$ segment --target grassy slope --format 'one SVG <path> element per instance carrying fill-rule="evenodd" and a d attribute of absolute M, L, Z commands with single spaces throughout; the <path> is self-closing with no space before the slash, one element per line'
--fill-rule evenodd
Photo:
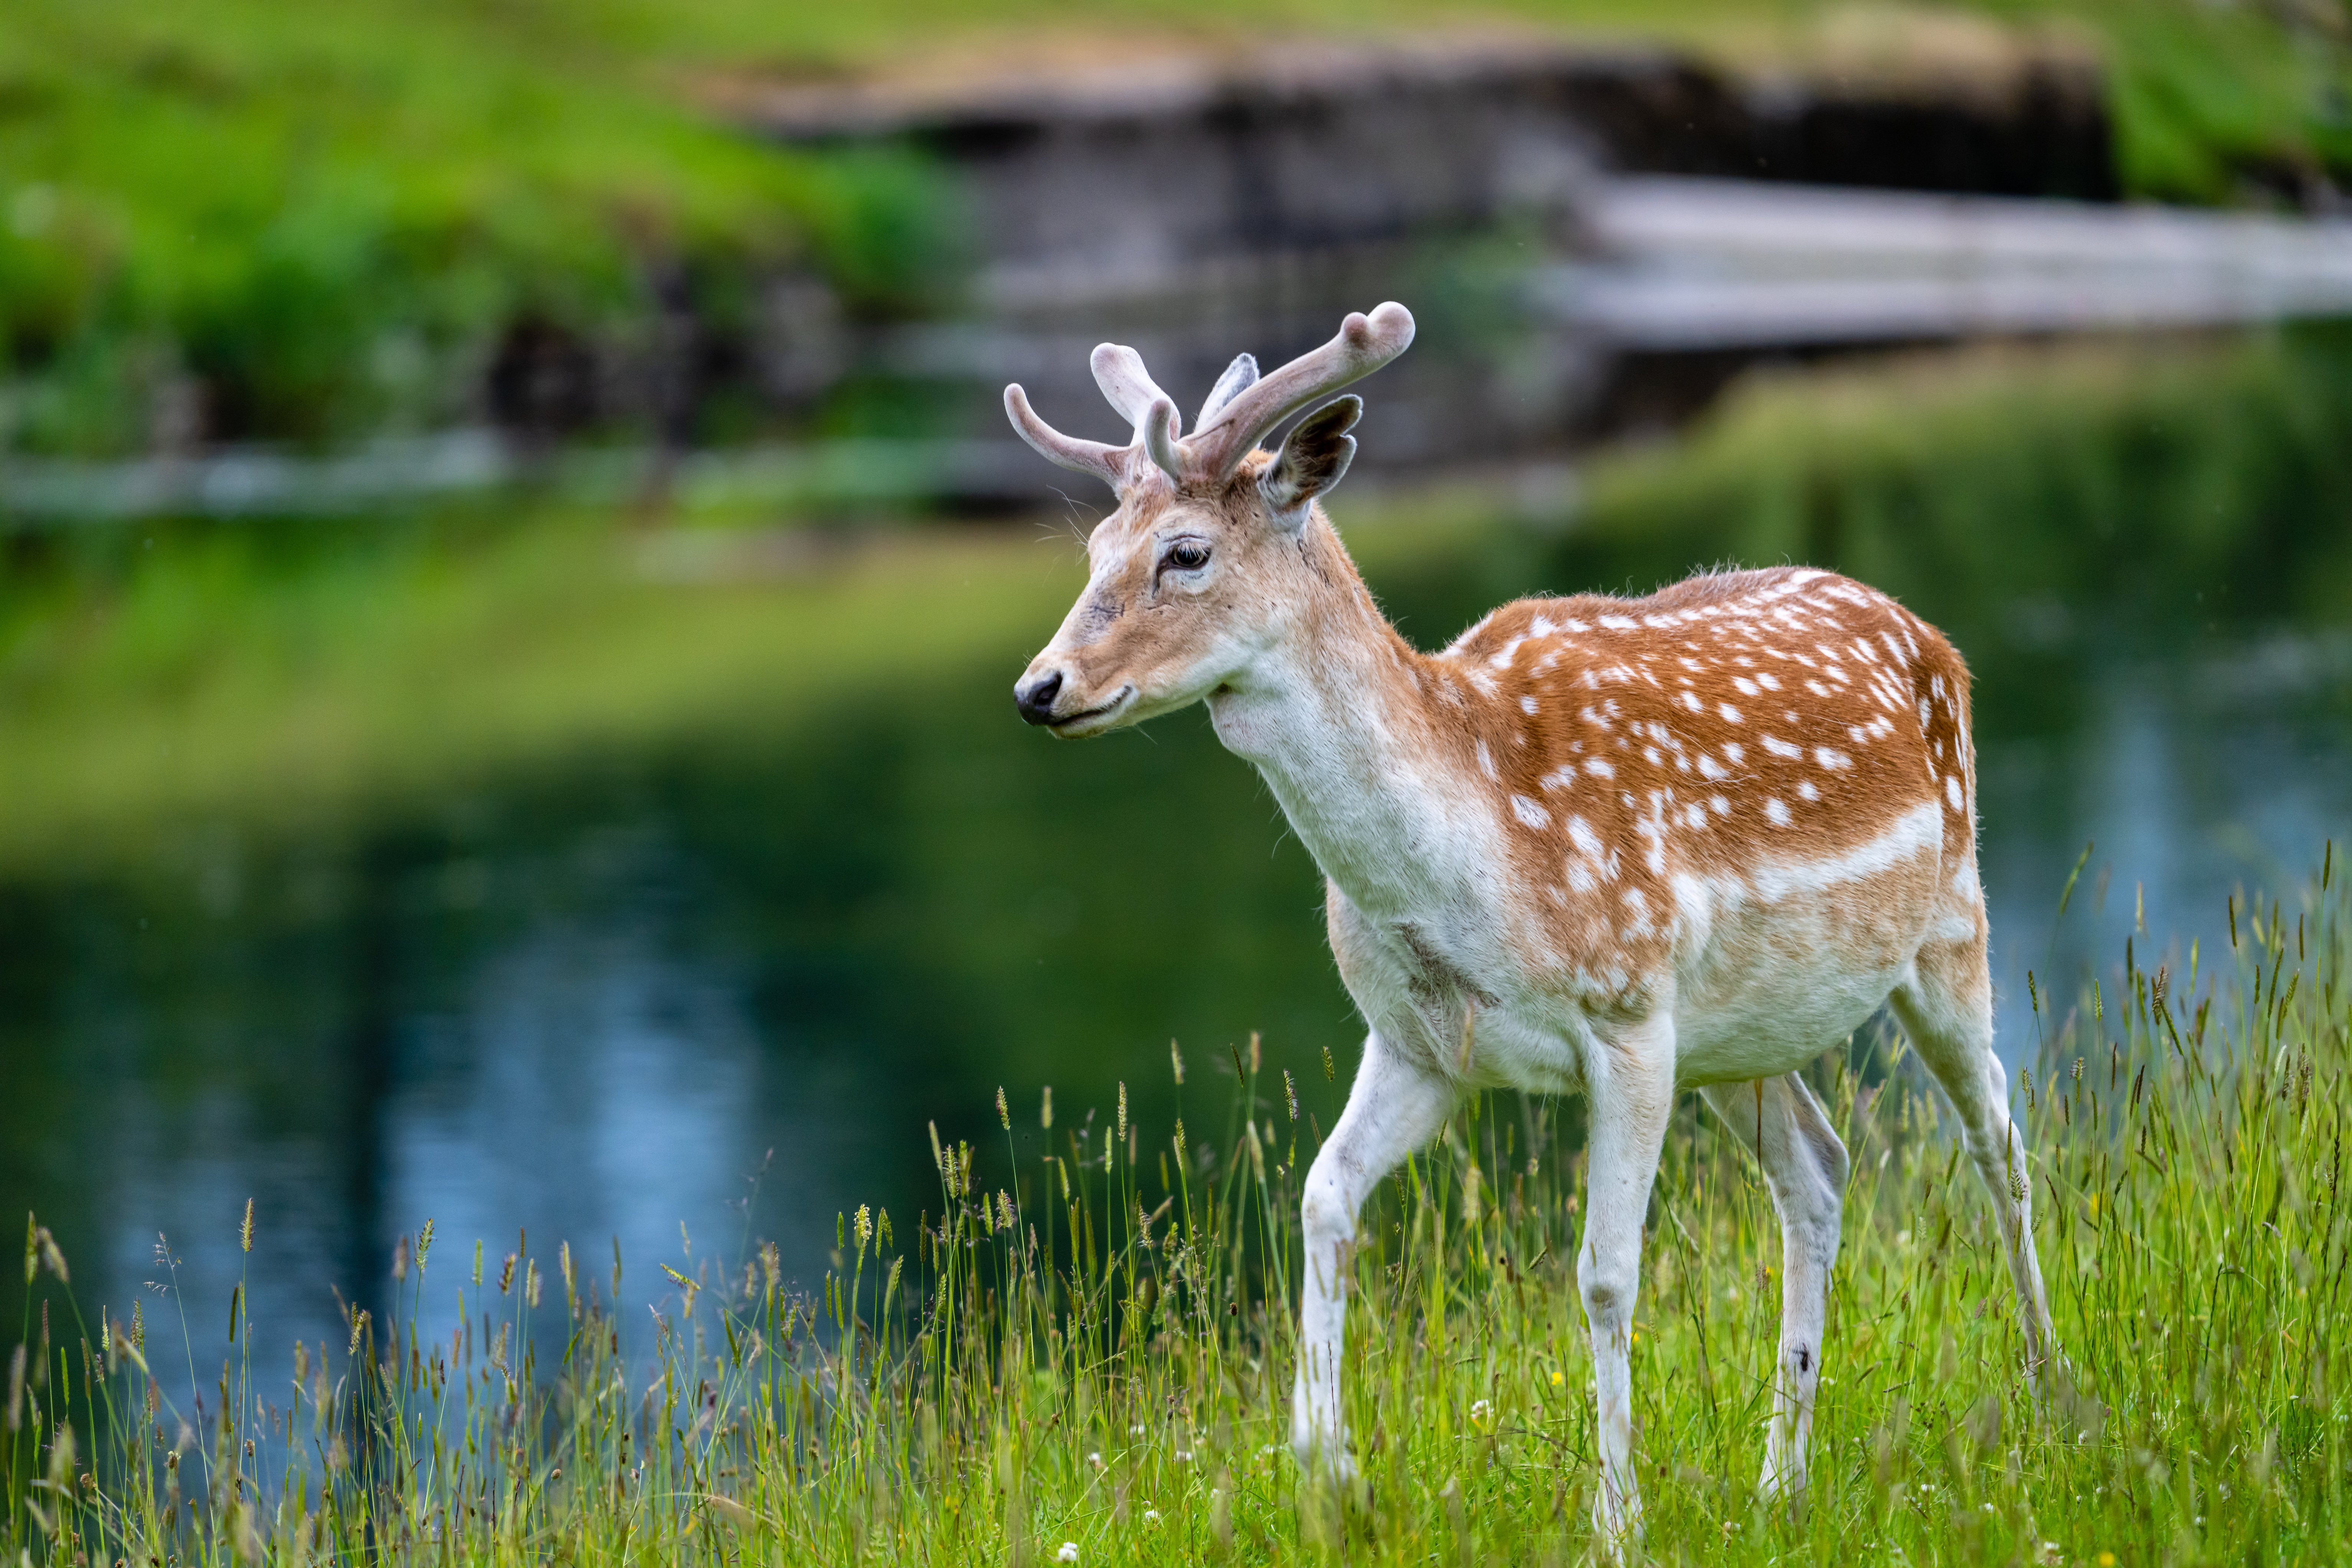
<path fill-rule="evenodd" d="M 1037 1086 L 1014 1084 L 1003 1146 L 947 1150 L 940 1218 L 843 1215 L 835 1272 L 804 1294 L 747 1258 L 683 1264 L 652 1321 L 600 1311 L 602 1265 L 562 1251 L 466 1278 L 463 1236 L 406 1270 L 403 1307 L 462 1291 L 477 1316 L 448 1343 L 355 1321 L 349 1345 L 295 1352 L 293 1409 L 281 1409 L 286 1346 L 241 1343 L 219 1387 L 183 1373 L 170 1313 L 217 1324 L 218 1302 L 149 1301 L 152 1384 L 123 1345 L 100 1385 L 61 1310 L 40 1411 L 94 1392 L 115 1411 L 95 1492 L 76 1489 L 77 1450 L 37 1416 L 5 1437 L 5 1547 L 47 1535 L 47 1560 L 306 1563 L 388 1546 L 402 1560 L 490 1563 L 884 1561 L 902 1564 L 1606 1562 L 1586 1521 L 1595 1479 L 1589 1360 L 1572 1275 L 1579 1234 L 1576 1141 L 1545 1108 L 1486 1101 L 1375 1194 L 1360 1235 L 1345 1377 L 1365 1487 L 1349 1504 L 1301 1480 L 1286 1449 L 1299 1176 L 1319 1134 L 1288 1112 L 1279 1074 L 1314 1065 L 1267 1060 L 1230 1112 L 1225 1084 L 1189 1089 L 1194 1123 L 1081 1138 L 1071 1106 L 1049 1131 L 1029 1114 Z M 2351 1547 L 2344 1142 L 2352 1041 L 2352 898 L 2324 872 L 2284 906 L 2233 908 L 2231 948 L 2127 971 L 2046 1031 L 2014 1101 L 2026 1115 L 2038 1248 L 2070 1373 L 2036 1406 L 1994 1223 L 1916 1069 L 1880 1045 L 1819 1069 L 1824 1097 L 1854 1156 L 1828 1313 L 1808 1505 L 1793 1518 L 1752 1490 L 1769 1402 L 1779 1238 L 1754 1169 L 1685 1098 L 1654 1191 L 1633 1343 L 1636 1435 L 1651 1560 L 1732 1563 L 2334 1562 Z"/>
<path fill-rule="evenodd" d="M 754 146 L 685 108 L 643 65 L 635 29 L 557 7 L 342 3 L 312 8 L 226 0 L 169 7 L 25 0 L 0 36 L 0 348 L 37 377 L 13 418 L 29 445 L 103 449 L 143 442 L 146 398 L 159 379 L 184 368 L 229 391 L 236 405 L 210 412 L 229 432 L 320 438 L 392 424 L 445 422 L 488 333 L 526 313 L 590 330 L 642 317 L 650 269 L 672 262 L 773 266 L 814 254 L 851 298 L 887 296 L 923 258 L 890 254 L 924 188 Z"/>
<path fill-rule="evenodd" d="M 716 291 L 745 268 L 813 256 L 856 303 L 887 309 L 920 297 L 948 246 L 929 185 L 904 166 L 826 164 L 750 146 L 691 108 L 697 76 L 720 68 L 797 74 L 886 64 L 908 47 L 947 52 L 1036 30 L 1076 31 L 1116 47 L 1137 34 L 1237 36 L 1251 28 L 1396 28 L 1501 21 L 1671 38 L 1738 59 L 1803 56 L 1828 5 L 1810 0 L 1495 0 L 1473 8 L 1405 0 L 1348 7 L 1322 0 L 1181 5 L 1172 0 L 1014 0 L 982 10 L 921 0 L 835 7 L 715 0 L 600 0 L 596 3 L 344 0 L 302 8 L 238 0 L 133 8 L 124 0 L 16 0 L 0 41 L 0 353 L 26 383 L 0 416 L 0 441 L 62 450 L 128 450 L 145 442 L 156 388 L 190 368 L 214 386 L 213 429 L 315 439 L 452 417 L 478 374 L 485 336 L 520 313 L 616 331 L 646 317 L 649 277 L 682 258 Z M 2258 10 L 2173 0 L 1982 0 L 1987 13 L 2034 25 L 2057 18 L 2101 40 L 2112 59 L 2125 175 L 2137 191 L 2205 198 L 2228 195 L 2232 163 L 2352 166 L 2346 53 L 2318 20 L 2284 29 Z"/>

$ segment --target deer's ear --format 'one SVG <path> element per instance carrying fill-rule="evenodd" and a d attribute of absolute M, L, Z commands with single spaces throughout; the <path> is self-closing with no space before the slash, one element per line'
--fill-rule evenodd
<path fill-rule="evenodd" d="M 1348 432 L 1359 420 L 1363 407 L 1360 398 L 1347 395 L 1314 412 L 1293 428 L 1274 462 L 1260 479 L 1260 488 L 1277 527 L 1292 531 L 1305 524 L 1311 500 L 1336 486 L 1350 465 L 1358 444 Z"/>

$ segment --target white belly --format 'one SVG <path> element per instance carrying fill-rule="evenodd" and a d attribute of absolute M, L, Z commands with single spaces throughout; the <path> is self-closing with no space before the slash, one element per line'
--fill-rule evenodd
<path fill-rule="evenodd" d="M 1796 866 L 1766 867 L 1741 879 L 1677 884 L 1689 934 L 1676 966 L 1676 1078 L 1685 1086 L 1740 1081 L 1788 1072 L 1817 1057 L 1861 1025 L 1905 976 L 1950 898 L 1940 883 L 1941 835 L 1937 811 L 1931 805 L 1907 816 L 1881 838 L 1840 857 Z"/>

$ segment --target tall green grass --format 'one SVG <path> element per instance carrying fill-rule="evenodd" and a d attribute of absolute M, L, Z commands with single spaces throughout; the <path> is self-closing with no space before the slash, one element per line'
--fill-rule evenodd
<path fill-rule="evenodd" d="M 1365 1216 L 1346 1379 L 1365 1484 L 1346 1497 L 1303 1484 L 1286 1447 L 1297 1187 L 1320 1129 L 1292 1115 L 1295 1076 L 1252 1044 L 1188 1066 L 1193 1117 L 1146 1131 L 1118 1106 L 1076 1118 L 1029 1091 L 998 1102 L 1004 1148 L 939 1147 L 936 1212 L 840 1215 L 835 1267 L 805 1291 L 782 1279 L 772 1250 L 676 1258 L 649 1321 L 586 1254 L 485 1256 L 422 1233 L 399 1244 L 385 1306 L 352 1312 L 342 1345 L 257 1346 L 235 1300 L 71 1316 L 55 1245 L 28 1228 L 25 1268 L 54 1274 L 10 1380 L 5 1436 L 6 1560 L 43 1563 L 793 1562 L 1573 1561 L 1594 1553 L 1589 1365 L 1572 1272 L 1580 1185 L 1573 1115 L 1548 1103 L 1483 1100 L 1385 1186 Z M 2352 1032 L 2352 910 L 2330 860 L 2293 901 L 2231 901 L 2228 947 L 2123 963 L 2063 1010 L 2037 985 L 2032 1064 L 2015 1087 L 2031 1128 L 2038 1240 L 2063 1342 L 2086 1400 L 2063 1415 L 2035 1410 L 1992 1221 L 1899 1037 L 1859 1037 L 1816 1073 L 1854 1155 L 1824 1358 L 1810 1497 L 1794 1511 L 1755 1497 L 1777 1314 L 1777 1234 L 1757 1173 L 1685 1105 L 1653 1199 L 1635 1347 L 1637 1438 L 1654 1559 L 1722 1562 L 2202 1563 L 2336 1560 L 2347 1547 L 2346 1261 L 2340 1185 Z"/>

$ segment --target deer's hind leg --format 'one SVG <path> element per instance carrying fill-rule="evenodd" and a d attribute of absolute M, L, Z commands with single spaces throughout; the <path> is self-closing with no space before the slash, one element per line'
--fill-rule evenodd
<path fill-rule="evenodd" d="M 2038 1396 L 2051 1384 L 2044 1377 L 2058 1352 L 2032 1233 L 2030 1177 L 2026 1147 L 2010 1115 L 2006 1072 L 1993 1049 L 1990 988 L 1984 927 L 1979 915 L 1972 936 L 1930 942 L 1919 952 L 1911 974 L 1889 994 L 1891 1008 L 1960 1119 L 1966 1147 L 1999 1217 L 2027 1347 L 2029 1377 Z"/>
<path fill-rule="evenodd" d="M 1809 1441 L 1820 1368 L 1828 1284 L 1840 1243 L 1843 1194 L 1850 1163 L 1826 1113 L 1801 1079 L 1790 1074 L 1753 1083 L 1709 1086 L 1701 1091 L 1715 1113 L 1759 1162 L 1778 1215 L 1783 1240 L 1782 1305 L 1771 1418 L 1759 1485 L 1767 1495 L 1801 1494 L 1806 1486 Z"/>

